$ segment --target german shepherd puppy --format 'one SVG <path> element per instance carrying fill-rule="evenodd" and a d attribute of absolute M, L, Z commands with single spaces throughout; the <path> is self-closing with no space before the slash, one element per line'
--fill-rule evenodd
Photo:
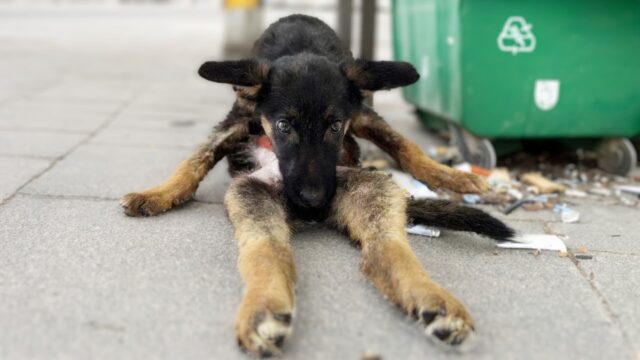
<path fill-rule="evenodd" d="M 147 216 L 159 214 L 191 198 L 205 175 L 221 159 L 227 155 L 233 180 L 225 198 L 225 206 L 239 246 L 239 268 L 246 287 L 235 326 L 239 347 L 254 355 L 265 356 L 279 353 L 286 337 L 291 331 L 296 273 L 289 241 L 294 223 L 299 220 L 324 221 L 345 233 L 361 247 L 363 272 L 383 295 L 426 328 L 426 333 L 454 345 L 462 342 L 474 328 L 474 322 L 460 301 L 431 279 L 409 247 L 405 227 L 408 221 L 457 230 L 471 231 L 497 239 L 509 239 L 514 232 L 498 220 L 479 210 L 455 205 L 443 200 L 413 201 L 384 174 L 358 169 L 359 150 L 353 136 L 370 140 L 394 157 L 401 167 L 429 185 L 466 193 L 485 191 L 487 183 L 473 175 L 457 171 L 432 161 L 416 146 L 397 133 L 362 100 L 373 91 L 409 85 L 418 80 L 418 74 L 410 63 L 355 60 L 331 29 L 319 19 L 301 15 L 292 15 L 273 23 L 255 43 L 252 58 L 238 61 L 205 62 L 198 73 L 207 80 L 234 85 L 237 99 L 226 119 L 217 126 L 207 142 L 188 159 L 182 162 L 171 176 L 160 185 L 138 193 L 126 194 L 121 202 L 127 216 Z"/>

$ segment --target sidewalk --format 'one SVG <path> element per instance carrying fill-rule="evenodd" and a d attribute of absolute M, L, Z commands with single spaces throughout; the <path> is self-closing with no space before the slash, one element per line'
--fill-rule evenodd
<path fill-rule="evenodd" d="M 222 19 L 213 10 L 124 10 L 78 12 L 10 10 L 0 8 L 0 305 L 0 359 L 54 358 L 101 359 L 247 359 L 236 347 L 232 325 L 243 287 L 236 269 L 237 254 L 232 231 L 221 204 L 229 180 L 223 162 L 202 183 L 194 201 L 156 218 L 128 218 L 117 204 L 121 195 L 153 185 L 168 175 L 227 113 L 234 98 L 231 89 L 198 79 L 195 70 L 204 59 L 220 58 Z M 359 253 L 344 236 L 315 225 L 293 239 L 299 277 L 294 333 L 285 347 L 285 359 L 359 359 L 363 352 L 377 353 L 385 359 L 540 359 L 563 358 L 596 359 L 640 359 L 640 230 L 638 210 L 590 200 L 574 204 L 583 216 L 580 224 L 563 224 L 552 214 L 517 211 L 504 220 L 520 232 L 543 233 L 545 226 L 570 237 L 566 244 L 572 251 L 586 245 L 593 259 L 576 261 L 550 253 L 498 249 L 491 241 L 462 233 L 446 232 L 438 239 L 411 237 L 411 245 L 431 275 L 465 302 L 477 323 L 476 337 L 457 350 L 427 340 L 417 326 L 386 302 L 359 271 Z M 405 135 L 423 144 L 429 143 L 397 91 L 376 97 L 376 108 Z"/>

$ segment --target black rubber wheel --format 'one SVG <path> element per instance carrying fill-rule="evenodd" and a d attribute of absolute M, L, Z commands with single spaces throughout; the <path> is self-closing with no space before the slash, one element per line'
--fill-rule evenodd
<path fill-rule="evenodd" d="M 616 175 L 627 176 L 635 169 L 637 162 L 637 153 L 635 148 L 629 139 L 625 138 L 611 138 L 603 140 L 597 148 L 598 162 L 598 166 L 603 170 Z"/>
<path fill-rule="evenodd" d="M 451 139 L 451 145 L 457 148 L 464 161 L 474 165 L 488 169 L 492 169 L 496 167 L 497 163 L 497 158 L 495 150 L 490 140 L 476 136 L 463 129 L 457 125 L 450 125 Z"/>

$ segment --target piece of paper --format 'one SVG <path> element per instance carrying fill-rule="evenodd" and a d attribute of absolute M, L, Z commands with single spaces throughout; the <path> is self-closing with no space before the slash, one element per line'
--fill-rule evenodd
<path fill-rule="evenodd" d="M 621 191 L 630 193 L 638 195 L 640 195 L 640 186 L 622 185 L 624 186 L 618 186 L 617 189 Z"/>
<path fill-rule="evenodd" d="M 414 225 L 406 228 L 407 233 L 424 236 L 431 237 L 439 237 L 440 235 L 440 230 L 435 228 L 433 228 L 418 224 L 419 225 Z"/>
<path fill-rule="evenodd" d="M 558 236 L 550 234 L 525 234 L 515 238 L 513 242 L 501 242 L 497 244 L 498 247 L 503 248 L 517 249 L 550 250 L 565 252 L 567 251 L 566 245 L 564 243 Z"/>
<path fill-rule="evenodd" d="M 391 175 L 394 182 L 399 186 L 404 189 L 412 196 L 416 199 L 435 198 L 439 197 L 436 193 L 431 190 L 424 184 L 406 173 L 394 170 L 389 170 L 385 172 Z"/>

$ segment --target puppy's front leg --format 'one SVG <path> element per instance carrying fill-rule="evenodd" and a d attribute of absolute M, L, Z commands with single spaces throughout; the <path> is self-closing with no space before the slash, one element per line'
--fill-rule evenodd
<path fill-rule="evenodd" d="M 463 342 L 473 329 L 474 322 L 461 302 L 430 278 L 410 248 L 406 235 L 406 199 L 402 190 L 398 187 L 384 174 L 355 169 L 341 170 L 338 174 L 338 184 L 332 210 L 332 220 L 340 228 L 346 231 L 352 239 L 361 245 L 362 257 L 361 270 L 386 298 L 425 326 L 427 334 L 432 335 L 445 342 L 455 345 Z"/>
<path fill-rule="evenodd" d="M 402 169 L 409 172 L 416 178 L 435 188 L 443 188 L 462 193 L 480 193 L 488 190 L 488 183 L 484 179 L 473 174 L 463 172 L 441 164 L 431 159 L 415 144 L 405 138 L 390 127 L 387 122 L 372 109 L 364 106 L 363 110 L 352 119 L 350 128 L 356 136 L 371 141 L 394 158 Z"/>
<path fill-rule="evenodd" d="M 282 194 L 272 186 L 246 176 L 242 176 L 235 179 L 231 185 L 225 198 L 225 204 L 229 217 L 235 228 L 235 234 L 239 249 L 239 269 L 246 286 L 243 299 L 236 317 L 236 334 L 239 346 L 250 354 L 265 357 L 279 353 L 286 337 L 290 334 L 292 315 L 294 304 L 294 288 L 296 276 L 293 254 L 289 244 L 290 230 Z"/>
<path fill-rule="evenodd" d="M 205 176 L 215 165 L 219 160 L 226 156 L 234 142 L 246 136 L 248 130 L 245 122 L 228 125 L 223 124 L 215 129 L 208 142 L 204 144 L 193 154 L 187 159 L 181 162 L 172 175 L 161 184 L 138 193 L 129 193 L 122 198 L 120 203 L 127 215 L 132 216 L 152 216 L 166 211 L 173 207 L 190 199 L 194 194 L 199 184 Z"/>

